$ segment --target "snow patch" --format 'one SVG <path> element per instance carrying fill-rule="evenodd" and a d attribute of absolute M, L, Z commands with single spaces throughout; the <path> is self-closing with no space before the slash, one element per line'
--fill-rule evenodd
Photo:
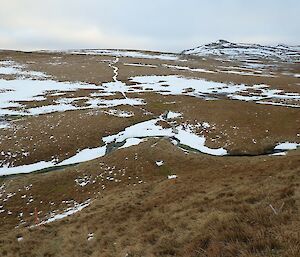
<path fill-rule="evenodd" d="M 164 161 L 160 160 L 161 161 L 156 161 L 156 165 L 159 167 L 163 165 L 164 163 Z"/>
<path fill-rule="evenodd" d="M 205 137 L 194 134 L 194 133 L 189 126 L 184 126 L 180 125 L 172 128 L 164 128 L 156 123 L 160 121 L 164 121 L 163 114 L 158 118 L 139 123 L 126 128 L 125 130 L 114 135 L 112 135 L 102 138 L 102 140 L 105 144 L 104 146 L 88 149 L 84 149 L 80 151 L 75 155 L 59 163 L 55 163 L 55 161 L 43 161 L 33 164 L 14 167 L 7 167 L 9 166 L 0 167 L 0 176 L 21 173 L 27 173 L 47 168 L 75 164 L 95 159 L 104 156 L 107 152 L 107 147 L 109 144 L 126 142 L 121 148 L 124 148 L 139 144 L 139 143 L 143 142 L 143 138 L 152 137 L 166 137 L 172 140 L 177 140 L 180 144 L 203 153 L 218 156 L 227 155 L 227 151 L 223 148 L 213 149 L 205 146 Z"/>
<path fill-rule="evenodd" d="M 233 43 L 223 40 L 218 40 L 218 41 L 200 46 L 195 48 L 183 51 L 182 54 L 188 55 L 205 56 L 210 56 L 208 55 L 217 56 L 225 56 L 230 59 L 249 60 L 264 58 L 275 60 L 288 61 L 295 62 L 299 61 L 300 55 L 299 46 L 293 46 L 281 45 L 271 46 L 255 44 Z"/>
<path fill-rule="evenodd" d="M 134 113 L 132 112 L 123 111 L 121 110 L 112 109 L 104 112 L 107 114 L 112 115 L 117 117 L 126 118 L 134 116 Z"/>
<path fill-rule="evenodd" d="M 167 114 L 167 117 L 165 118 L 170 119 L 174 119 L 182 116 L 182 114 L 181 113 L 169 111 Z"/>
<path fill-rule="evenodd" d="M 130 138 L 126 139 L 126 140 L 124 145 L 119 148 L 122 149 L 137 145 L 144 141 L 143 139 L 137 138 Z"/>
<path fill-rule="evenodd" d="M 142 76 L 132 77 L 130 81 L 136 82 L 141 89 L 135 89 L 134 92 L 146 92 L 150 90 L 165 95 L 185 95 L 210 99 L 214 96 L 219 96 L 223 97 L 225 96 L 230 99 L 245 101 L 254 101 L 257 103 L 263 103 L 260 101 L 266 99 L 270 100 L 274 99 L 279 100 L 289 100 L 300 101 L 300 94 L 296 93 L 286 93 L 282 90 L 275 89 L 271 89 L 266 85 L 255 85 L 253 86 L 241 84 L 229 84 L 211 81 L 207 81 L 203 79 L 187 78 L 174 75 L 169 75 L 167 76 Z"/>
<path fill-rule="evenodd" d="M 78 212 L 89 206 L 91 202 L 90 198 L 89 200 L 88 200 L 84 202 L 79 204 L 77 203 L 75 203 L 74 207 L 69 208 L 64 212 L 60 214 L 56 214 L 51 216 L 51 217 L 44 221 L 38 224 L 37 226 L 50 223 L 55 221 L 60 220 L 69 216 L 73 215 Z"/>
<path fill-rule="evenodd" d="M 149 59 L 170 60 L 177 60 L 178 56 L 174 54 L 163 54 L 145 53 L 137 51 L 116 50 L 105 50 L 97 49 L 93 50 L 86 49 L 88 50 L 73 50 L 67 51 L 67 53 L 74 54 L 96 55 L 112 56 L 117 57 L 125 57 L 143 59 Z"/>
<path fill-rule="evenodd" d="M 281 143 L 277 145 L 274 149 L 275 150 L 296 150 L 299 146 L 300 148 L 300 144 L 296 143 L 284 142 L 286 143 Z"/>

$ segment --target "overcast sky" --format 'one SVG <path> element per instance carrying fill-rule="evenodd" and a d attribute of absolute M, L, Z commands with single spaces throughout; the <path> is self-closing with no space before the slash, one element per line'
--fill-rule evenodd
<path fill-rule="evenodd" d="M 300 44 L 300 0 L 294 0 L 0 0 L 0 49 L 21 49 L 25 50 L 46 49 L 97 48 L 148 49 L 174 52 L 189 48 L 220 39 L 226 39 L 230 41 L 270 44 L 284 43 L 291 44 Z"/>

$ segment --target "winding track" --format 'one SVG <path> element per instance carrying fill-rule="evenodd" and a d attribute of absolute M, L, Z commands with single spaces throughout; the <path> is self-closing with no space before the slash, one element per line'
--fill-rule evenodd
<path fill-rule="evenodd" d="M 113 70 L 114 76 L 113 74 L 112 80 L 113 78 L 113 82 L 118 83 L 122 83 L 123 85 L 123 82 L 122 82 L 117 79 L 119 74 L 118 73 L 119 68 L 115 65 L 119 62 L 119 57 L 116 57 L 114 61 L 113 61 L 108 64 Z M 127 99 L 127 97 L 124 91 L 120 91 L 121 94 L 123 95 L 124 99 Z"/>

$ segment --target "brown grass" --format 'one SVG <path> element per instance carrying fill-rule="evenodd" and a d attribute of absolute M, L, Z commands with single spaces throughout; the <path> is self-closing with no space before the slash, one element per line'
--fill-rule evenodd
<path fill-rule="evenodd" d="M 272 157 L 265 154 L 279 142 L 290 141 L 299 141 L 299 111 L 295 108 L 259 105 L 255 103 L 225 100 L 205 101 L 194 97 L 180 96 L 164 96 L 150 92 L 141 94 L 128 94 L 129 97 L 141 97 L 147 103 L 143 108 L 153 114 L 147 115 L 139 108 L 124 106 L 118 108 L 134 112 L 136 116 L 126 119 L 117 118 L 98 111 L 89 116 L 89 111 L 78 111 L 25 118 L 11 116 L 17 128 L 1 130 L 0 141 L 1 150 L 15 152 L 22 148 L 31 153 L 27 158 L 15 158 L 15 164 L 24 164 L 42 160 L 50 160 L 54 156 L 61 160 L 76 153 L 78 149 L 102 145 L 100 138 L 115 133 L 135 123 L 155 117 L 169 110 L 181 112 L 183 117 L 177 119 L 178 123 L 189 123 L 208 122 L 215 125 L 214 129 L 196 131 L 207 138 L 206 145 L 212 147 L 224 147 L 236 157 L 213 157 L 197 153 L 186 153 L 164 139 L 153 138 L 137 146 L 116 151 L 99 159 L 53 171 L 0 178 L 0 185 L 5 184 L 5 189 L 1 191 L 0 203 L 6 211 L 0 213 L 0 256 L 7 257 L 151 257 L 168 257 L 172 256 L 189 257 L 300 257 L 300 168 L 300 150 L 292 151 L 286 156 Z M 126 58 L 120 58 L 118 79 L 128 83 L 131 76 L 142 75 L 180 75 L 218 81 L 251 84 L 267 84 L 274 88 L 283 89 L 287 92 L 299 92 L 297 77 L 276 74 L 280 77 L 272 78 L 217 73 L 213 74 L 167 69 L 163 64 L 179 65 L 214 70 L 227 66 L 239 66 L 234 62 L 223 63 L 212 59 L 201 60 L 190 57 L 187 62 Z M 112 70 L 104 61 L 113 59 L 107 56 L 88 56 L 2 51 L 0 55 L 0 60 L 12 59 L 22 64 L 27 64 L 29 69 L 45 72 L 60 81 L 79 81 L 97 84 L 112 80 Z M 35 228 L 34 212 L 35 208 L 39 211 L 38 218 L 45 221 L 53 210 L 60 214 L 70 206 L 65 201 L 73 200 L 79 203 L 92 198 L 91 205 L 75 215 Z M 124 66 L 124 62 L 154 64 L 159 68 Z M 89 177 L 91 182 L 83 188 L 76 184 L 75 179 Z M 75 96 L 87 96 L 91 91 L 80 90 L 69 94 Z M 282 70 L 299 70 L 296 66 L 281 63 Z M 27 105 L 48 104 L 54 100 L 50 95 L 44 103 L 28 102 Z M 119 182 L 110 182 L 105 176 L 113 175 Z M 154 163 L 158 160 L 164 160 L 164 165 L 159 167 Z M 179 177 L 175 180 L 168 180 L 167 176 L 173 174 Z M 11 198 L 4 200 L 8 193 L 17 193 Z M 20 226 L 20 212 L 26 223 Z M 170 127 L 169 123 L 163 122 L 161 126 Z M 93 233 L 93 239 L 88 240 L 89 233 Z M 53 129 L 49 127 L 55 124 L 61 124 Z M 49 65 L 49 62 L 60 62 L 55 65 Z M 35 201 L 28 203 L 30 196 Z M 54 135 L 54 140 L 50 140 L 50 135 Z M 5 79 L 14 79 L 12 75 Z"/>
<path fill-rule="evenodd" d="M 200 256 L 291 256 L 295 257 L 299 255 L 299 154 L 293 154 L 284 158 L 258 157 L 214 158 L 197 154 L 187 155 L 164 140 L 159 140 L 155 147 L 150 148 L 156 140 L 150 140 L 139 146 L 115 152 L 108 156 L 74 168 L 69 168 L 63 172 L 54 172 L 46 174 L 26 175 L 38 193 L 42 186 L 48 194 L 46 199 L 59 203 L 64 198 L 82 200 L 99 189 L 89 186 L 81 192 L 80 199 L 72 189 L 73 174 L 84 170 L 90 174 L 98 174 L 100 162 L 119 168 L 128 167 L 126 176 L 137 177 L 147 183 L 128 186 L 127 180 L 118 184 L 107 185 L 107 190 L 103 191 L 89 207 L 78 214 L 60 221 L 32 229 L 24 228 L 2 231 L 1 247 L 3 256 L 127 256 L 179 256 L 189 257 Z M 178 175 L 178 180 L 166 180 L 166 174 L 153 163 L 159 159 L 165 160 L 167 170 Z M 65 185 L 57 191 L 59 184 L 50 182 L 55 177 Z M 9 180 L 12 187 L 14 183 L 22 183 L 23 177 Z M 23 235 L 24 241 L 16 242 L 17 235 Z M 87 241 L 88 233 L 94 233 L 94 239 Z M 283 159 L 287 165 L 281 165 Z M 270 205 L 276 210 L 276 215 Z M 138 158 L 134 160 L 137 152 Z"/>

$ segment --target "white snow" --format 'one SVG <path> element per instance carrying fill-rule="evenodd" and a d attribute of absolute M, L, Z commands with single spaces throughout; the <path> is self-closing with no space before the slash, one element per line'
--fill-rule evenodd
<path fill-rule="evenodd" d="M 107 114 L 112 115 L 118 117 L 126 118 L 134 116 L 134 113 L 132 112 L 123 111 L 121 110 L 112 109 L 104 112 Z"/>
<path fill-rule="evenodd" d="M 269 105 L 279 106 L 283 106 L 293 108 L 300 108 L 300 105 L 293 104 L 289 104 L 274 102 L 263 101 L 259 101 L 255 103 Z"/>
<path fill-rule="evenodd" d="M 262 100 L 266 99 L 270 100 L 275 99 L 300 101 L 300 93 L 287 93 L 282 90 L 276 89 L 271 89 L 266 85 L 253 85 L 253 86 L 241 84 L 229 84 L 203 80 L 205 79 L 198 79 L 182 77 L 174 75 L 170 75 L 168 76 L 140 76 L 130 78 L 134 82 L 141 83 L 137 85 L 143 89 L 133 90 L 136 92 L 144 92 L 150 89 L 155 92 L 165 95 L 185 95 L 208 98 L 212 95 L 216 96 L 221 95 L 222 97 L 226 96 L 230 99 L 245 101 L 256 101 L 256 103 L 262 103 Z M 251 92 L 255 89 L 255 93 Z"/>
<path fill-rule="evenodd" d="M 147 64 L 133 63 L 123 63 L 123 65 L 127 66 L 142 67 L 156 68 L 159 66 L 155 65 Z"/>
<path fill-rule="evenodd" d="M 177 175 L 168 175 L 168 179 L 176 179 L 177 177 Z"/>
<path fill-rule="evenodd" d="M 124 145 L 119 148 L 121 149 L 126 148 L 137 145 L 144 141 L 143 139 L 137 138 L 130 138 L 126 139 L 126 140 Z"/>
<path fill-rule="evenodd" d="M 181 113 L 169 111 L 167 115 L 167 119 L 174 119 L 179 117 L 183 115 Z"/>
<path fill-rule="evenodd" d="M 183 127 L 182 125 L 172 128 L 164 128 L 156 123 L 165 119 L 161 116 L 158 118 L 139 123 L 126 128 L 125 130 L 114 135 L 112 135 L 102 138 L 102 140 L 105 144 L 104 146 L 88 149 L 83 149 L 73 156 L 61 162 L 57 163 L 54 161 L 43 161 L 33 164 L 14 167 L 7 167 L 9 166 L 0 167 L 0 176 L 21 173 L 28 173 L 47 168 L 79 163 L 91 160 L 104 156 L 106 154 L 107 144 L 116 143 L 126 142 L 121 148 L 125 148 L 144 142 L 142 138 L 153 137 L 165 137 L 179 141 L 183 145 L 207 154 L 218 156 L 226 155 L 227 151 L 223 148 L 212 149 L 206 146 L 205 145 L 205 137 L 196 135 L 189 127 Z"/>
<path fill-rule="evenodd" d="M 63 104 L 51 105 L 44 106 L 32 108 L 27 109 L 26 112 L 12 111 L 10 111 L 10 114 L 14 114 L 31 115 L 36 115 L 47 114 L 57 112 L 64 112 L 66 111 L 77 110 L 81 108 L 76 107 L 71 104 L 65 104 L 61 103 Z M 81 109 L 85 109 L 87 108 L 83 108 Z"/>
<path fill-rule="evenodd" d="M 170 65 L 164 64 L 163 66 L 168 68 L 180 70 L 185 70 L 193 72 L 209 73 L 213 73 L 213 74 L 217 72 L 209 70 L 208 70 L 200 68 L 191 68 L 186 66 L 182 66 Z"/>
<path fill-rule="evenodd" d="M 0 74 L 3 75 L 7 75 L 16 74 L 20 71 L 16 68 L 12 67 L 0 67 Z"/>
<path fill-rule="evenodd" d="M 41 161 L 36 163 L 25 165 L 13 167 L 10 167 L 6 165 L 2 167 L 0 167 L 0 176 L 7 175 L 26 173 L 30 173 L 36 171 L 48 168 L 57 167 L 79 163 L 95 159 L 104 156 L 106 152 L 106 146 L 101 146 L 103 147 L 99 147 L 91 149 L 85 149 L 79 152 L 73 156 L 61 162 L 57 163 L 53 160 L 54 161 Z"/>
<path fill-rule="evenodd" d="M 132 58 L 147 59 L 151 59 L 170 60 L 176 60 L 178 59 L 177 55 L 173 54 L 160 54 L 148 53 L 144 53 L 137 51 L 116 50 L 104 50 L 98 49 L 100 50 L 75 50 L 67 51 L 67 53 L 77 54 L 96 55 L 112 56 L 117 57 L 127 57 Z"/>
<path fill-rule="evenodd" d="M 218 70 L 218 72 L 232 74 L 240 75 L 245 76 L 250 76 L 267 77 L 277 77 L 274 75 L 268 74 L 264 74 L 258 73 L 260 74 L 253 72 L 240 71 L 234 70 Z"/>
<path fill-rule="evenodd" d="M 0 71 L 0 75 L 14 75 L 18 77 L 31 77 L 36 79 L 36 78 L 40 79 L 49 77 L 49 76 L 42 72 L 28 70 L 24 69 L 27 67 L 25 65 L 21 65 L 17 63 L 12 61 L 6 61 L 8 62 L 3 61 L 5 62 L 0 62 Z"/>
<path fill-rule="evenodd" d="M 214 149 L 209 148 L 205 146 L 205 136 L 199 136 L 195 134 L 190 130 L 185 128 L 181 125 L 174 128 L 169 128 L 165 129 L 159 125 L 155 124 L 159 121 L 164 119 L 161 118 L 151 120 L 147 121 L 136 124 L 127 128 L 122 132 L 118 133 L 118 134 L 105 137 L 103 140 L 106 144 L 114 142 L 122 142 L 129 138 L 133 138 L 136 137 L 140 138 L 149 137 L 165 137 L 174 138 L 178 140 L 182 145 L 185 145 L 193 149 L 200 151 L 200 152 L 218 156 L 224 155 L 228 154 L 226 150 L 222 148 Z"/>
<path fill-rule="evenodd" d="M 211 125 L 207 122 L 203 122 L 202 125 L 202 127 L 206 129 L 211 127 Z"/>
<path fill-rule="evenodd" d="M 81 89 L 103 90 L 104 87 L 109 92 L 113 92 L 113 93 L 126 91 L 126 86 L 118 82 L 106 83 L 100 86 L 78 83 L 67 83 L 48 80 L 38 81 L 40 80 L 30 80 L 26 79 L 20 80 L 4 80 L 0 79 L 0 115 L 38 115 L 47 113 L 68 111 L 69 110 L 73 110 L 97 108 L 109 108 L 124 105 L 144 105 L 143 99 L 136 98 L 116 99 L 107 99 L 82 97 L 80 98 L 62 98 L 55 101 L 55 104 L 26 109 L 16 110 L 7 109 L 14 107 L 23 107 L 17 102 L 22 101 L 42 101 L 46 99 L 45 94 L 52 91 L 75 91 Z M 76 106 L 71 104 L 77 100 L 82 100 L 86 101 L 86 106 Z"/>
<path fill-rule="evenodd" d="M 17 241 L 19 242 L 23 241 L 23 237 L 17 237 Z"/>
<path fill-rule="evenodd" d="M 7 165 L 2 167 L 0 167 L 0 176 L 7 175 L 18 174 L 25 173 L 29 173 L 33 171 L 41 170 L 47 168 L 49 168 L 55 166 L 55 163 L 51 161 L 47 162 L 45 161 L 41 161 L 36 163 L 25 165 L 13 167 L 8 167 Z"/>
<path fill-rule="evenodd" d="M 59 82 L 52 80 L 33 80 L 26 78 L 11 80 L 0 79 L 0 115 L 37 115 L 55 112 L 62 112 L 72 110 L 95 108 L 108 108 L 123 105 L 143 105 L 143 99 L 137 99 L 127 98 L 125 94 L 129 89 L 126 84 L 117 80 L 118 72 L 118 68 L 116 64 L 120 60 L 117 56 L 114 61 L 110 61 L 109 65 L 113 70 L 114 74 L 113 78 L 113 82 L 105 83 L 99 86 L 83 83 L 73 83 Z M 54 100 L 54 104 L 32 108 L 25 109 L 19 102 L 37 101 L 43 101 L 47 99 L 46 95 L 57 96 L 65 95 L 67 92 L 79 90 L 81 89 L 88 89 L 97 91 L 101 91 L 99 93 L 95 92 L 91 93 L 90 96 L 61 98 Z M 108 99 L 98 98 L 101 96 L 114 95 L 119 92 L 123 94 L 125 99 Z M 13 67 L 4 67 L 7 72 L 19 71 L 18 67 L 15 63 Z M 82 106 L 74 105 L 75 101 L 82 101 L 86 104 Z M 129 116 L 124 111 L 123 113 L 119 113 L 116 115 Z M 12 64 L 11 62 L 4 62 L 5 65 Z M 32 75 L 39 75 L 35 72 L 31 72 Z M 18 108 L 13 110 L 7 108 L 14 108 L 14 107 Z"/>
<path fill-rule="evenodd" d="M 74 207 L 69 208 L 64 212 L 60 214 L 56 214 L 51 216 L 51 217 L 44 221 L 38 224 L 37 226 L 50 223 L 67 217 L 73 215 L 78 212 L 89 206 L 91 202 L 92 201 L 88 200 L 84 202 L 79 204 L 77 203 L 75 203 Z"/>
<path fill-rule="evenodd" d="M 139 105 L 145 105 L 144 100 L 139 98 L 125 98 L 121 99 L 113 99 L 109 100 L 101 99 L 91 99 L 86 102 L 90 106 L 87 108 L 110 108 L 122 105 L 132 105 L 130 106 Z"/>
<path fill-rule="evenodd" d="M 69 83 L 59 82 L 51 80 L 34 80 L 24 79 L 8 80 L 0 79 L 0 115 L 10 114 L 14 111 L 7 110 L 7 108 L 16 107 L 20 107 L 19 101 L 41 101 L 46 99 L 43 95 L 50 91 L 72 91 L 80 89 L 98 89 L 97 85 L 93 85 L 78 83 Z"/>
<path fill-rule="evenodd" d="M 281 152 L 277 153 L 271 154 L 271 156 L 286 156 L 286 152 Z"/>
<path fill-rule="evenodd" d="M 9 122 L 4 121 L 0 121 L 0 129 L 3 129 L 11 127 L 10 126 Z"/>
<path fill-rule="evenodd" d="M 0 115 L 38 115 L 46 113 L 58 112 L 62 112 L 70 110 L 77 110 L 93 108 L 110 108 L 122 105 L 141 105 L 145 104 L 143 99 L 135 98 L 128 98 L 125 93 L 142 93 L 152 91 L 164 95 L 185 95 L 210 99 L 219 95 L 223 97 L 226 96 L 230 99 L 245 101 L 253 101 L 264 104 L 272 103 L 272 99 L 287 101 L 300 101 L 300 95 L 297 93 L 286 93 L 282 90 L 268 88 L 266 85 L 253 85 L 255 86 L 229 84 L 204 80 L 204 79 L 187 78 L 173 75 L 167 76 L 141 76 L 130 78 L 131 81 L 137 83 L 136 85 L 129 85 L 117 80 L 118 72 L 115 65 L 119 58 L 110 64 L 115 73 L 113 82 L 104 83 L 100 86 L 81 83 L 71 83 L 59 82 L 51 80 L 36 80 L 24 79 L 8 80 L 0 79 Z M 61 98 L 56 100 L 51 99 L 55 102 L 49 105 L 31 108 L 27 108 L 19 102 L 37 101 L 45 101 L 47 94 L 59 96 L 60 93 L 64 94 L 74 90 L 87 89 L 98 91 L 90 94 L 90 96 Z M 113 95 L 120 93 L 125 97 L 122 99 L 105 99 L 100 96 Z M 290 107 L 299 107 L 300 105 L 293 103 L 280 103 L 274 102 L 274 105 L 284 105 Z M 83 101 L 85 105 L 81 106 L 76 105 L 76 101 Z M 267 102 L 261 100 L 269 100 Z"/>
<path fill-rule="evenodd" d="M 300 57 L 299 46 L 293 46 L 281 45 L 271 46 L 254 44 L 232 43 L 224 40 L 220 40 L 215 42 L 197 47 L 192 49 L 186 50 L 182 52 L 184 54 L 200 56 L 207 56 L 211 55 L 216 56 L 225 56 L 230 59 L 249 60 L 264 58 L 286 61 L 293 61 L 298 62 Z"/>
<path fill-rule="evenodd" d="M 89 233 L 87 237 L 88 242 L 89 241 L 93 239 L 94 237 L 94 233 Z"/>
<path fill-rule="evenodd" d="M 222 156 L 227 154 L 227 152 L 224 148 L 212 149 L 208 147 L 205 146 L 205 137 L 203 136 L 199 136 L 189 131 L 186 131 L 182 129 L 179 129 L 177 135 L 175 135 L 175 138 L 179 140 L 181 144 L 185 145 L 189 147 L 197 150 L 203 153 L 204 153 L 217 156 Z"/>
<path fill-rule="evenodd" d="M 170 129 L 166 130 L 165 130 L 160 126 L 156 126 L 156 122 L 162 119 L 159 118 L 139 123 L 126 128 L 125 130 L 115 135 L 108 136 L 102 139 L 106 143 L 118 142 L 122 142 L 129 138 L 133 138 L 136 137 L 141 138 L 145 137 L 162 136 L 172 136 L 171 131 Z"/>
<path fill-rule="evenodd" d="M 82 150 L 75 155 L 63 161 L 58 164 L 60 166 L 67 165 L 84 162 L 87 161 L 104 156 L 106 152 L 106 146 L 103 146 L 99 147 L 90 149 L 86 149 Z M 0 169 L 1 171 L 1 167 Z"/>
<path fill-rule="evenodd" d="M 134 82 L 141 83 L 137 86 L 144 88 L 142 92 L 150 88 L 154 91 L 159 93 L 163 95 L 183 95 L 200 96 L 204 96 L 208 94 L 212 94 L 216 91 L 217 94 L 234 93 L 248 89 L 246 85 L 230 85 L 223 83 L 208 81 L 201 79 L 187 78 L 174 75 L 164 76 L 153 76 L 137 76 L 130 79 Z M 187 92 L 187 89 L 192 89 L 192 92 Z"/>
<path fill-rule="evenodd" d="M 88 176 L 84 176 L 86 177 L 80 178 L 75 179 L 75 183 L 79 186 L 81 187 L 85 187 L 87 185 L 91 182 L 90 179 L 90 177 Z"/>
<path fill-rule="evenodd" d="M 273 149 L 276 150 L 294 150 L 298 148 L 299 146 L 300 148 L 300 144 L 296 143 L 284 142 L 286 143 L 280 143 Z"/>
<path fill-rule="evenodd" d="M 164 161 L 160 160 L 161 161 L 156 161 L 156 165 L 159 167 L 163 165 L 164 163 Z"/>

